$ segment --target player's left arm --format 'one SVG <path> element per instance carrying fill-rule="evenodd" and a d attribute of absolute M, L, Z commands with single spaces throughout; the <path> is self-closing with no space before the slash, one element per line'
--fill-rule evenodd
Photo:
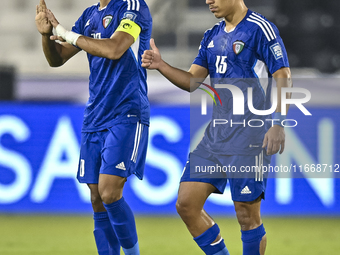
<path fill-rule="evenodd" d="M 68 31 L 61 26 L 50 10 L 47 11 L 49 20 L 57 32 L 57 35 L 51 36 L 51 40 L 59 40 L 66 41 L 71 44 L 77 46 L 88 53 L 95 56 L 106 58 L 114 60 L 119 59 L 130 47 L 135 41 L 141 32 L 141 28 L 137 24 L 130 20 L 126 20 L 126 22 L 130 28 L 128 33 L 123 27 L 122 28 L 123 24 L 120 25 L 110 38 L 102 39 L 96 39 L 88 37 L 69 31 Z"/>
<path fill-rule="evenodd" d="M 268 131 L 265 135 L 263 142 L 263 148 L 267 148 L 267 154 L 270 155 L 276 154 L 278 151 L 281 155 L 283 153 L 285 146 L 285 132 L 283 127 L 274 123 L 274 124 Z M 289 67 L 285 67 L 276 71 L 273 75 L 276 82 L 277 88 L 277 100 L 278 98 L 277 107 L 274 115 L 274 119 L 276 118 L 275 116 L 281 116 L 281 89 L 285 87 L 292 87 L 291 72 Z M 290 99 L 291 93 L 285 96 Z M 285 111 L 288 112 L 289 105 Z M 279 124 L 281 121 L 281 117 L 280 119 Z"/>

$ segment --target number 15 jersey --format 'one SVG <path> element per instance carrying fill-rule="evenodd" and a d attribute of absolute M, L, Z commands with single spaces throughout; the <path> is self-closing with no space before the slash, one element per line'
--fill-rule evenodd
<path fill-rule="evenodd" d="M 216 89 L 221 99 L 222 104 L 213 105 L 213 119 L 220 119 L 227 120 L 228 124 L 214 126 L 212 122 L 208 126 L 200 145 L 204 146 L 209 152 L 224 155 L 257 155 L 260 153 L 264 136 L 272 123 L 264 120 L 272 118 L 269 116 L 262 116 L 254 115 L 248 108 L 248 88 L 251 87 L 253 94 L 253 105 L 256 110 L 266 110 L 271 108 L 271 83 L 269 78 L 278 70 L 284 67 L 289 67 L 288 58 L 283 42 L 275 25 L 261 15 L 250 10 L 249 9 L 246 15 L 233 31 L 226 31 L 224 20 L 217 24 L 211 29 L 206 31 L 203 39 L 201 43 L 198 55 L 193 63 L 208 69 L 211 80 L 211 84 L 213 87 L 217 84 L 230 84 L 238 87 L 244 93 L 244 115 L 233 115 L 233 101 L 234 99 L 229 89 Z M 262 120 L 265 124 L 261 127 L 252 127 L 248 125 L 248 120 L 257 119 Z M 230 125 L 231 122 L 244 124 L 240 124 Z"/>

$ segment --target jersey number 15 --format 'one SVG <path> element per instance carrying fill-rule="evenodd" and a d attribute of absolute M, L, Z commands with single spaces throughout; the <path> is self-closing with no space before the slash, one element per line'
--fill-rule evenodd
<path fill-rule="evenodd" d="M 227 61 L 227 56 L 216 56 L 216 64 L 215 62 L 216 69 L 216 73 L 218 74 L 222 74 L 226 73 L 227 69 L 227 64 L 226 59 Z"/>

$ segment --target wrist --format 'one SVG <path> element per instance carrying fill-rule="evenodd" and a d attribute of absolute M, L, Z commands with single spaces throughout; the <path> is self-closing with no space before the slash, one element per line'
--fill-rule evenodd
<path fill-rule="evenodd" d="M 279 126 L 284 127 L 283 122 L 284 120 L 285 122 L 286 116 L 287 115 L 281 115 L 281 113 L 279 112 L 275 112 L 273 116 L 273 122 L 272 120 L 273 125 L 275 125 Z"/>
<path fill-rule="evenodd" d="M 53 31 L 51 30 L 50 32 L 44 33 L 40 32 L 40 33 L 42 36 L 43 37 L 49 38 L 49 37 L 53 35 Z"/>
<path fill-rule="evenodd" d="M 57 35 L 61 37 L 67 42 L 70 44 L 76 45 L 76 43 L 78 39 L 80 36 L 80 34 L 75 33 L 71 31 L 66 30 L 66 29 L 59 24 L 58 24 L 56 28 Z"/>
<path fill-rule="evenodd" d="M 164 70 L 164 69 L 167 65 L 168 64 L 164 61 L 162 60 L 164 59 L 161 59 L 159 64 L 158 65 L 157 71 L 158 70 L 159 71 Z"/>

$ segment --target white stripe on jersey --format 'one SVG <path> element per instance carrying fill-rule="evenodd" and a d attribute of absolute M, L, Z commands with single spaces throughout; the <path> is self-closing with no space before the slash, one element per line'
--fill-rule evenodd
<path fill-rule="evenodd" d="M 122 0 L 125 2 L 127 1 L 128 6 L 127 9 L 128 11 L 132 10 L 139 11 L 140 9 L 140 4 L 139 0 Z M 131 3 L 132 1 L 132 5 Z"/>
<path fill-rule="evenodd" d="M 139 0 L 136 0 L 137 4 L 136 7 L 136 11 L 139 11 L 140 9 L 140 4 Z"/>
<path fill-rule="evenodd" d="M 253 13 L 251 14 L 255 16 L 266 23 L 269 27 L 271 31 L 275 38 L 276 38 L 276 34 L 275 34 L 274 30 L 271 25 L 268 21 L 264 19 L 260 16 L 255 13 Z"/>
<path fill-rule="evenodd" d="M 253 20 L 249 18 L 247 18 L 247 21 L 257 24 L 262 30 L 267 38 L 267 39 L 270 43 L 271 39 L 267 33 L 266 29 L 263 27 L 261 23 L 255 20 Z"/>
<path fill-rule="evenodd" d="M 139 60 L 138 55 L 138 54 L 140 46 L 140 36 L 138 36 L 138 38 L 136 40 L 130 47 L 135 57 L 135 59 L 138 65 Z"/>
<path fill-rule="evenodd" d="M 273 34 L 272 31 L 268 26 L 268 25 L 265 21 L 258 18 L 252 15 L 249 16 L 249 17 L 254 20 L 256 20 L 262 23 L 262 24 L 268 33 L 272 41 L 273 40 L 277 37 L 276 36 L 274 32 Z M 270 27 L 270 24 L 269 25 Z"/>
<path fill-rule="evenodd" d="M 135 0 L 132 0 L 132 10 L 135 10 Z"/>
<path fill-rule="evenodd" d="M 260 16 L 255 13 L 253 13 L 246 19 L 249 21 L 255 23 L 260 26 L 263 31 L 265 34 L 268 40 L 269 41 L 270 41 L 276 38 L 276 34 L 275 34 L 274 30 L 271 25 L 268 21 L 264 19 Z M 259 24 L 260 22 L 261 24 L 261 25 Z M 270 40 L 269 38 L 270 36 Z"/>
<path fill-rule="evenodd" d="M 131 10 L 131 4 L 130 0 L 123 0 L 125 3 L 127 1 L 128 6 L 127 9 L 128 11 Z"/>
<path fill-rule="evenodd" d="M 253 67 L 253 70 L 256 75 L 263 90 L 265 97 L 266 95 L 266 94 L 268 86 L 268 75 L 269 77 L 268 69 L 266 65 L 263 61 L 257 59 Z"/>

